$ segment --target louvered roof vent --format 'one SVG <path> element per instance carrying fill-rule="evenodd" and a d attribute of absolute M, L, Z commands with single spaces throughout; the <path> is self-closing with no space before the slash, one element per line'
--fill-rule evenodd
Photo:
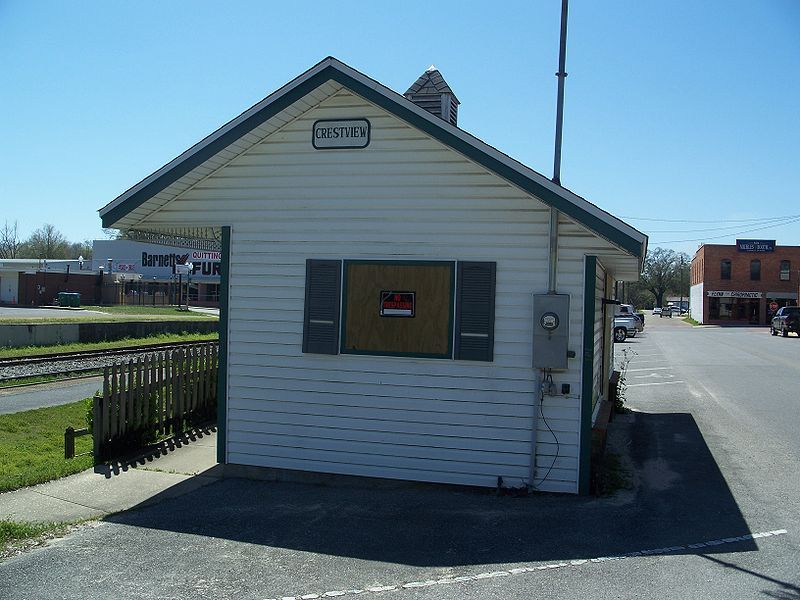
<path fill-rule="evenodd" d="M 435 66 L 431 65 L 404 94 L 405 97 L 422 108 L 457 127 L 457 110 L 460 103 L 451 89 Z"/>

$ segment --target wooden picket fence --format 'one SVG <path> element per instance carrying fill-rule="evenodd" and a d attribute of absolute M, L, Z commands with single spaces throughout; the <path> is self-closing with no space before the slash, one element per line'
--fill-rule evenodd
<path fill-rule="evenodd" d="M 95 464 L 133 452 L 158 440 L 214 420 L 216 416 L 218 353 L 218 343 L 208 343 L 144 356 L 122 364 L 117 364 L 104 368 L 103 395 L 95 395 L 93 403 L 92 424 Z"/>

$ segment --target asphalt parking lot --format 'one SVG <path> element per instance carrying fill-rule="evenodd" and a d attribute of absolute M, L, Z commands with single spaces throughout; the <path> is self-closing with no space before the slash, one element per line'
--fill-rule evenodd
<path fill-rule="evenodd" d="M 800 598 L 796 556 L 800 553 L 797 444 L 773 423 L 756 419 L 759 412 L 769 417 L 781 409 L 766 403 L 763 379 L 760 405 L 755 407 L 748 384 L 752 372 L 777 368 L 770 352 L 780 352 L 774 342 L 800 347 L 795 339 L 771 338 L 765 331 L 692 328 L 676 319 L 649 324 L 643 335 L 615 347 L 637 352 L 629 364 L 627 403 L 636 410 L 612 423 L 612 451 L 619 457 L 626 486 L 604 498 L 545 494 L 517 497 L 481 490 L 437 486 L 335 487 L 226 478 L 187 493 L 86 524 L 63 539 L 0 564 L 0 597 L 6 599 L 61 598 L 233 598 L 254 599 L 348 597 L 455 599 L 469 597 L 492 598 L 638 598 L 700 597 L 724 600 L 758 596 L 788 599 Z M 736 362 L 745 356 L 757 364 L 744 366 Z"/>

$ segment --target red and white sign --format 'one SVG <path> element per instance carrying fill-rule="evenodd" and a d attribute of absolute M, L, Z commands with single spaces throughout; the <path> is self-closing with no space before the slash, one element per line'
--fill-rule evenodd
<path fill-rule="evenodd" d="M 379 314 L 383 317 L 414 317 L 415 309 L 415 292 L 411 292 L 405 291 L 401 292 L 389 291 L 381 291 L 380 302 L 380 309 Z"/>

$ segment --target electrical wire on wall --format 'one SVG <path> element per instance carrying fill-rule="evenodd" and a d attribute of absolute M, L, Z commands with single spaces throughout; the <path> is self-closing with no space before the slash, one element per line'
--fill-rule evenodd
<path fill-rule="evenodd" d="M 533 489 L 538 490 L 540 485 L 544 483 L 558 460 L 560 451 L 560 443 L 555 433 L 549 424 L 544 414 L 543 408 L 543 404 L 546 388 L 550 394 L 555 387 L 552 375 L 552 369 L 542 369 L 542 382 L 540 387 L 539 408 L 539 413 L 542 420 L 556 443 L 556 453 L 552 462 L 544 476 L 539 482 L 532 485 Z M 535 461 L 536 453 L 535 447 L 531 460 Z M 533 472 L 535 475 L 535 467 Z"/>

